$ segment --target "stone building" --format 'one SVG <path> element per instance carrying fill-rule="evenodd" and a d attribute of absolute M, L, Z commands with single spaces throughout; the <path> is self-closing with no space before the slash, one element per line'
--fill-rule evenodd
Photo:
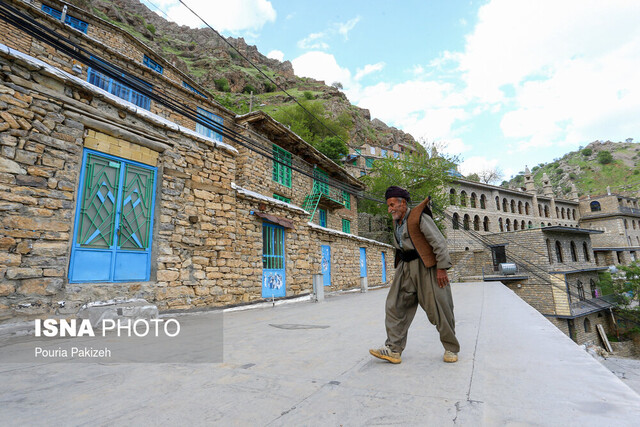
<path fill-rule="evenodd" d="M 138 40 L 113 25 L 60 1 L 30 2 L 11 0 L 2 3 L 0 47 L 0 310 L 0 322 L 52 315 L 73 316 L 81 306 L 96 301 L 144 299 L 164 309 L 223 306 L 312 292 L 312 275 L 322 273 L 328 290 L 357 287 L 364 276 L 372 286 L 391 280 L 390 246 L 357 236 L 357 194 L 363 186 L 343 169 L 263 112 L 237 116 L 211 99 L 201 87 Z"/>
<path fill-rule="evenodd" d="M 625 265 L 638 260 L 638 251 L 640 251 L 640 209 L 637 198 L 614 194 L 609 190 L 607 195 L 587 196 L 580 199 L 579 207 L 582 226 L 602 231 L 601 235 L 593 235 L 593 243 L 597 264 L 602 265 Z"/>

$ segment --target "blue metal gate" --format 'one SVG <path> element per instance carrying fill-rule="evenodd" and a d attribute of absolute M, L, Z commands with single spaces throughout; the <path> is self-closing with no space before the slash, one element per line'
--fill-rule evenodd
<path fill-rule="evenodd" d="M 321 272 L 323 275 L 323 286 L 331 286 L 331 250 L 330 246 L 326 245 L 321 246 L 322 251 Z"/>
<path fill-rule="evenodd" d="M 263 266 L 262 289 L 262 297 L 267 298 L 278 297 L 282 297 L 286 295 L 286 285 L 284 246 L 284 237 L 285 231 L 283 227 L 273 224 L 264 222 L 263 225 Z"/>
<path fill-rule="evenodd" d="M 387 279 L 386 272 L 386 259 L 385 252 L 382 252 L 381 254 L 382 268 L 382 283 L 386 283 Z"/>
<path fill-rule="evenodd" d="M 367 277 L 367 272 L 366 253 L 366 248 L 360 248 L 360 277 Z"/>

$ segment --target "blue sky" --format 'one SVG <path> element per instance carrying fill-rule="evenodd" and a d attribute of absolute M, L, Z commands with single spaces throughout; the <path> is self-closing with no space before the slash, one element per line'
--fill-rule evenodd
<path fill-rule="evenodd" d="M 249 0 L 183 0 L 224 36 L 242 37 L 267 56 L 292 62 L 297 75 L 343 84 L 345 93 L 353 104 L 370 110 L 372 117 L 410 133 L 417 139 L 436 143 L 462 160 L 461 169 L 464 174 L 499 167 L 507 178 L 529 166 L 548 161 L 595 140 L 623 141 L 630 137 L 640 141 L 640 1 L 508 0 L 337 1 Z M 180 24 L 198 27 L 203 25 L 175 0 L 151 0 L 150 9 L 160 8 Z"/>

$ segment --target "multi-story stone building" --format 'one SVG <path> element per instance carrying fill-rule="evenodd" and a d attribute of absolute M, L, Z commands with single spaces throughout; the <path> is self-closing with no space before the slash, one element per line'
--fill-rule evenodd
<path fill-rule="evenodd" d="M 608 189 L 607 195 L 587 196 L 580 199 L 579 207 L 581 219 L 581 226 L 602 231 L 601 235 L 593 235 L 593 243 L 597 264 L 602 265 L 625 265 L 637 260 L 640 249 L 640 209 L 637 198 L 614 194 Z"/>
<path fill-rule="evenodd" d="M 387 282 L 390 246 L 357 236 L 357 198 L 364 186 L 340 167 L 263 112 L 237 116 L 210 98 L 202 87 L 135 38 L 111 24 L 63 2 L 9 0 L 1 4 L 0 43 L 0 322 L 53 314 L 71 317 L 86 302 L 143 298 L 163 309 L 221 306 L 312 292 L 312 275 L 322 273 L 328 290 L 357 287 L 365 276 L 371 285 Z"/>

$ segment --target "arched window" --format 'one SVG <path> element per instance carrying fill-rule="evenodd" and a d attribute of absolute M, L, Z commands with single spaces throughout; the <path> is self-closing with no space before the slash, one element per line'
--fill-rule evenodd
<path fill-rule="evenodd" d="M 564 206 L 561 210 L 561 218 L 564 219 L 565 219 L 565 210 Z"/>
<path fill-rule="evenodd" d="M 636 227 L 636 221 L 634 220 L 632 220 L 632 227 L 635 231 Z"/>
<path fill-rule="evenodd" d="M 542 205 L 540 204 L 538 204 L 539 216 L 541 217 L 543 216 L 543 212 Z"/>
<path fill-rule="evenodd" d="M 475 192 L 473 192 L 471 193 L 470 202 L 470 207 L 472 208 L 476 208 L 477 206 L 477 197 Z"/>
<path fill-rule="evenodd" d="M 576 209 L 572 209 L 572 219 L 575 220 L 576 220 Z"/>
<path fill-rule="evenodd" d="M 470 219 L 469 215 L 465 214 L 463 220 L 463 226 L 464 230 L 469 230 L 470 228 Z"/>
<path fill-rule="evenodd" d="M 596 201 L 592 201 L 590 204 L 591 213 L 592 212 L 596 212 L 601 211 L 601 207 L 600 203 Z"/>
<path fill-rule="evenodd" d="M 524 230 L 525 228 L 525 222 L 523 219 L 521 222 L 521 229 Z"/>
<path fill-rule="evenodd" d="M 547 218 L 551 217 L 550 216 L 549 207 L 545 205 L 544 210 L 544 216 Z"/>
<path fill-rule="evenodd" d="M 486 198 L 484 194 L 482 194 L 480 198 L 480 208 L 482 209 L 486 209 Z"/>
<path fill-rule="evenodd" d="M 563 263 L 563 257 L 561 243 L 558 241 L 556 241 L 555 246 L 556 255 L 556 259 L 558 263 Z"/>
<path fill-rule="evenodd" d="M 570 243 L 570 247 L 571 257 L 573 262 L 577 262 L 578 261 L 576 249 L 576 246 L 573 240 Z"/>
<path fill-rule="evenodd" d="M 590 286 L 591 296 L 592 298 L 596 298 L 598 297 L 598 293 L 595 281 L 592 279 L 590 279 Z"/>
<path fill-rule="evenodd" d="M 459 214 L 454 212 L 452 222 L 452 227 L 454 230 L 458 230 L 460 226 L 459 225 Z"/>
<path fill-rule="evenodd" d="M 560 212 L 559 207 L 556 206 L 556 218 L 558 218 L 559 220 L 560 216 Z"/>
<path fill-rule="evenodd" d="M 474 226 L 474 230 L 476 231 L 480 231 L 480 218 L 477 214 L 476 216 L 475 214 L 473 222 Z"/>
<path fill-rule="evenodd" d="M 585 333 L 587 333 L 591 332 L 591 327 L 590 320 L 587 318 L 585 318 L 584 323 L 584 329 Z"/>
<path fill-rule="evenodd" d="M 551 250 L 551 244 L 549 239 L 546 239 L 546 243 L 548 256 L 549 263 L 552 264 L 553 262 L 553 260 Z"/>
<path fill-rule="evenodd" d="M 504 212 L 508 212 L 508 202 L 506 198 L 504 198 L 503 201 L 503 210 Z"/>
<path fill-rule="evenodd" d="M 455 205 L 456 203 L 456 192 L 454 188 L 450 189 L 449 200 L 451 205 Z"/>
<path fill-rule="evenodd" d="M 496 210 L 500 211 L 500 203 L 499 198 L 497 195 L 495 198 L 496 208 Z"/>
<path fill-rule="evenodd" d="M 543 222 L 541 222 L 541 228 L 544 228 L 545 227 L 545 223 Z"/>
<path fill-rule="evenodd" d="M 465 191 L 461 191 L 460 194 L 460 205 L 466 207 L 467 204 L 466 197 L 467 196 Z"/>
<path fill-rule="evenodd" d="M 510 204 L 511 212 L 514 213 L 515 213 L 515 200 L 512 199 Z"/>
<path fill-rule="evenodd" d="M 489 230 L 489 218 L 486 216 L 485 215 L 483 222 L 483 227 L 484 231 L 488 232 Z"/>
<path fill-rule="evenodd" d="M 584 287 L 581 281 L 579 279 L 577 282 L 577 286 L 578 296 L 580 300 L 580 301 L 584 301 L 586 298 L 585 299 Z"/>
<path fill-rule="evenodd" d="M 521 214 L 523 213 L 523 204 L 520 200 L 518 203 L 518 213 Z"/>
<path fill-rule="evenodd" d="M 513 224 L 514 228 L 514 231 L 517 231 L 519 229 L 519 225 L 517 220 L 514 220 Z"/>
<path fill-rule="evenodd" d="M 503 219 L 501 218 L 500 217 L 498 222 L 499 224 L 499 228 L 500 232 L 504 232 Z"/>
<path fill-rule="evenodd" d="M 587 242 L 583 242 L 583 252 L 585 260 L 588 262 L 590 261 L 590 257 L 589 253 L 588 246 Z"/>
<path fill-rule="evenodd" d="M 526 202 L 525 205 L 525 213 L 526 215 L 530 215 L 530 206 L 528 202 Z"/>
<path fill-rule="evenodd" d="M 624 219 L 624 228 L 627 229 L 628 229 L 628 223 L 627 219 Z"/>
<path fill-rule="evenodd" d="M 529 221 L 527 225 L 529 229 L 533 228 L 533 226 L 532 221 Z"/>
<path fill-rule="evenodd" d="M 507 232 L 511 231 L 510 220 L 508 219 L 506 219 L 505 223 L 505 227 Z"/>

